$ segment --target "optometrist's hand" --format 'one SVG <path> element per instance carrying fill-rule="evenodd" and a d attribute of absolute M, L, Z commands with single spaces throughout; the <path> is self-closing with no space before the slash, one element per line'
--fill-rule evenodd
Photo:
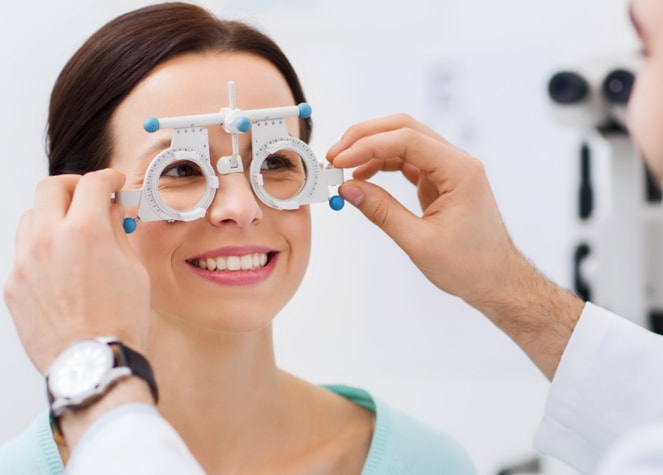
<path fill-rule="evenodd" d="M 547 280 L 516 248 L 505 227 L 484 169 L 480 161 L 451 144 L 429 128 L 406 115 L 401 114 L 367 121 L 350 127 L 339 142 L 329 150 L 327 158 L 335 167 L 354 168 L 353 179 L 340 186 L 340 194 L 359 209 L 367 218 L 385 231 L 408 255 L 430 281 L 444 291 L 460 297 L 482 312 L 521 346 L 548 377 L 552 376 L 584 304 L 581 300 Z M 385 190 L 367 180 L 380 171 L 399 171 L 416 187 L 423 213 L 419 216 L 408 210 Z"/>
<path fill-rule="evenodd" d="M 110 205 L 111 194 L 122 188 L 125 176 L 114 170 L 107 169 L 83 175 L 67 175 L 48 177 L 39 184 L 36 191 L 34 207 L 22 216 L 17 232 L 14 268 L 4 288 L 4 296 L 21 340 L 34 365 L 43 374 L 59 353 L 72 343 L 82 339 L 108 335 L 120 337 L 127 345 L 144 354 L 147 345 L 149 317 L 149 279 L 146 271 L 131 249 L 122 227 L 123 209 L 118 205 Z"/>

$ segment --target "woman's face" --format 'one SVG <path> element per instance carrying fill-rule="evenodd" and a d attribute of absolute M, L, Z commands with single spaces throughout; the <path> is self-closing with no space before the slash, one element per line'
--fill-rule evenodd
<path fill-rule="evenodd" d="M 663 181 L 663 2 L 659 0 L 631 0 L 631 14 L 634 25 L 641 41 L 644 55 L 644 65 L 637 77 L 629 104 L 629 124 L 630 132 L 659 181 Z"/>
<path fill-rule="evenodd" d="M 308 206 L 290 211 L 279 211 L 266 206 L 256 198 L 245 173 L 219 175 L 219 187 L 204 219 L 187 222 L 139 222 L 137 230 L 128 237 L 150 275 L 152 306 L 156 316 L 214 331 L 241 332 L 264 328 L 294 294 L 304 275 L 310 252 L 310 216 Z M 257 56 L 243 53 L 208 53 L 183 55 L 163 63 L 141 82 L 121 104 L 112 116 L 111 127 L 114 142 L 111 166 L 127 175 L 126 189 L 141 188 L 147 166 L 159 152 L 169 147 L 172 130 L 160 130 L 155 133 L 144 132 L 142 125 L 144 118 L 214 113 L 229 105 L 227 83 L 234 80 L 237 108 L 252 109 L 294 105 L 294 100 L 285 79 L 271 63 Z M 231 136 L 220 126 L 208 126 L 211 164 L 214 170 L 217 159 L 231 154 Z M 251 139 L 250 133 L 240 135 L 239 143 L 245 170 L 249 167 Z M 298 120 L 290 117 L 285 121 L 290 135 L 299 137 Z M 135 216 L 135 209 L 128 208 L 127 216 Z"/>

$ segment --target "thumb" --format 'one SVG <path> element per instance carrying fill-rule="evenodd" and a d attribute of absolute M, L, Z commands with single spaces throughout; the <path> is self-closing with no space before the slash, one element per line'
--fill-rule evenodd
<path fill-rule="evenodd" d="M 373 223 L 379 227 L 407 252 L 408 248 L 408 241 L 412 231 L 416 229 L 418 218 L 384 189 L 372 183 L 359 180 L 348 180 L 339 189 L 339 193 L 344 199 L 352 204 Z"/>

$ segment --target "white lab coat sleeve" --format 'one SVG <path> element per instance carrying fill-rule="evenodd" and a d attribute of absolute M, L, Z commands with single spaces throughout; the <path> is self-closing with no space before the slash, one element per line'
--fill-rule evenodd
<path fill-rule="evenodd" d="M 599 462 L 611 445 L 623 434 L 663 417 L 663 337 L 588 302 L 585 307 L 563 354 L 548 394 L 543 419 L 534 438 L 534 446 L 545 454 L 558 458 L 583 473 L 595 473 Z"/>
<path fill-rule="evenodd" d="M 91 426 L 73 450 L 65 471 L 67 475 L 115 475 L 119 474 L 128 475 L 204 475 L 204 471 L 192 455 L 179 435 L 160 415 L 154 407 L 139 403 L 129 403 L 109 411 Z"/>
<path fill-rule="evenodd" d="M 632 431 L 612 446 L 598 468 L 597 475 L 660 475 L 663 471 L 663 420 L 657 421 L 659 422 L 644 426 Z"/>

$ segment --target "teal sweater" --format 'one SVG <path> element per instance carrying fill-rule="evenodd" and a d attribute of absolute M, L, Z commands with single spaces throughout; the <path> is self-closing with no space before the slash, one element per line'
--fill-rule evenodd
<path fill-rule="evenodd" d="M 328 389 L 359 405 L 367 408 L 376 413 L 376 425 L 368 456 L 361 475 L 403 475 L 407 474 L 426 475 L 475 475 L 476 471 L 466 453 L 454 440 L 431 429 L 409 417 L 392 409 L 363 390 L 346 386 L 327 386 Z M 64 475 L 64 468 L 55 443 L 52 438 L 47 413 L 43 413 L 20 435 L 0 447 L 0 475 Z"/>

